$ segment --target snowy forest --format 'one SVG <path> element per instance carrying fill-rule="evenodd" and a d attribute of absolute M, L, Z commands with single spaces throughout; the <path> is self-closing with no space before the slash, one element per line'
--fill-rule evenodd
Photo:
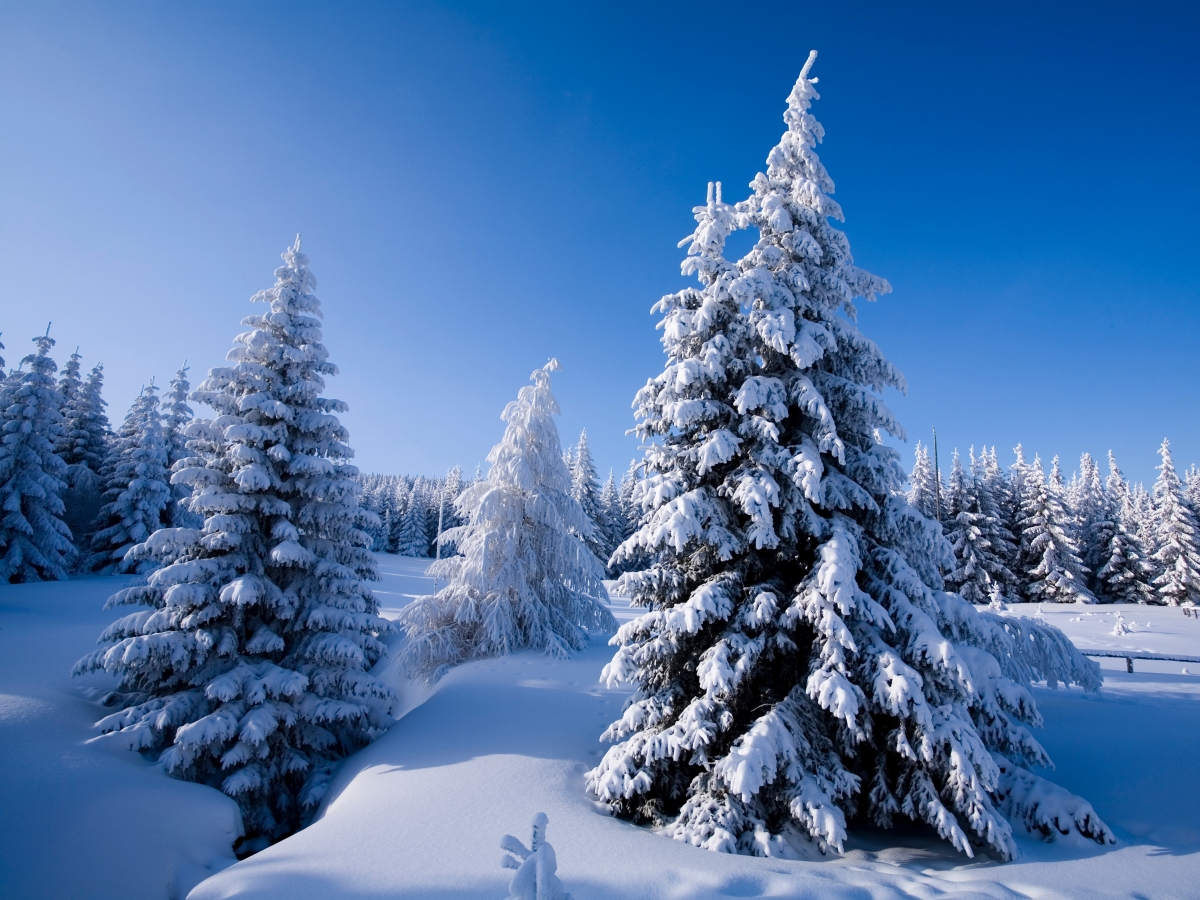
<path fill-rule="evenodd" d="M 432 768 L 380 759 L 354 756 L 403 737 L 442 691 L 458 700 L 442 717 L 473 733 L 467 686 L 482 692 L 476 714 L 518 720 L 526 706 L 571 722 L 565 697 L 618 697 L 586 717 L 596 750 L 570 762 L 571 797 L 587 798 L 587 815 L 664 846 L 791 861 L 835 860 L 865 844 L 910 841 L 913 828 L 962 856 L 1004 862 L 1021 858 L 1033 839 L 1102 851 L 1118 842 L 1100 803 L 1055 780 L 1050 753 L 1034 729 L 1055 729 L 1053 692 L 1098 695 L 1102 668 L 1047 619 L 1040 604 L 1073 604 L 1077 622 L 1094 603 L 1191 609 L 1200 603 L 1200 468 L 1180 471 L 1163 439 L 1155 484 L 1129 483 L 1110 452 L 1105 468 L 1085 452 L 1071 474 L 1017 445 L 1011 462 L 989 447 L 953 452 L 947 467 L 917 442 L 910 472 L 898 448 L 908 437 L 884 399 L 904 377 L 857 324 L 855 303 L 882 298 L 892 286 L 854 263 L 832 182 L 816 152 L 825 133 L 810 109 L 818 98 L 811 54 L 787 99 L 783 135 L 746 191 L 730 202 L 719 182 L 696 208 L 681 271 L 696 282 L 657 301 L 665 359 L 633 401 L 642 454 L 619 473 L 598 471 L 586 430 L 563 447 L 554 418 L 556 360 L 513 387 L 491 455 L 470 475 L 364 474 L 353 464 L 345 404 L 325 394 L 338 370 L 323 343 L 323 308 L 299 235 L 223 361 L 194 384 L 187 361 L 162 387 L 150 378 L 118 423 L 105 398 L 100 358 L 118 348 L 77 348 L 60 367 L 51 324 L 0 382 L 0 582 L 28 586 L 48 582 L 103 585 L 110 624 L 77 653 L 73 673 L 98 687 L 96 729 L 176 779 L 213 788 L 236 805 L 238 859 L 265 857 L 325 825 L 356 796 L 349 760 L 377 759 L 373 769 L 401 773 Z M 547 816 L 535 816 L 530 847 L 506 835 L 511 898 L 567 897 L 546 838 Z M 544 690 L 536 701 L 493 702 L 506 658 L 579 668 L 591 694 Z M 382 570 L 416 560 L 427 588 L 378 591 Z M 758 236 L 741 258 L 726 257 L 727 240 L 741 230 Z M 512 676 L 522 689 L 553 683 L 550 667 Z M 519 753 L 462 751 L 469 764 Z M 486 777 L 502 793 L 508 776 L 499 768 Z"/>

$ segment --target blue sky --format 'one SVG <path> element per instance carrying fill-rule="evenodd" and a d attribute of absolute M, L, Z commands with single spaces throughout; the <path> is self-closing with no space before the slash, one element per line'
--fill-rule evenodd
<path fill-rule="evenodd" d="M 620 470 L 636 452 L 630 400 L 663 363 L 649 306 L 681 285 L 678 248 L 709 180 L 724 181 L 727 199 L 739 198 L 781 132 L 784 100 L 810 48 L 817 48 L 823 159 L 836 181 L 857 263 L 891 280 L 895 292 L 860 312 L 861 326 L 906 373 L 909 395 L 889 397 L 914 442 L 937 426 L 942 450 L 994 442 L 1007 462 L 1017 441 L 1046 458 L 1113 451 L 1131 476 L 1152 479 L 1159 441 L 1170 435 L 1178 463 L 1200 462 L 1196 342 L 1200 334 L 1197 159 L 1200 31 L 1194 4 L 1152 4 L 605 4 L 0 3 L 0 325 L 11 365 L 52 318 L 61 360 L 78 344 L 86 365 L 104 360 L 115 421 L 151 375 L 163 383 L 186 357 L 195 374 L 221 362 L 255 291 L 271 284 L 279 252 L 302 231 L 326 312 L 326 343 L 342 372 L 329 391 L 352 405 L 345 419 L 364 470 L 437 474 L 456 462 L 471 472 L 503 431 L 498 415 L 535 367 L 556 355 L 565 367 L 555 380 L 565 442 L 586 426 L 599 464 Z"/>

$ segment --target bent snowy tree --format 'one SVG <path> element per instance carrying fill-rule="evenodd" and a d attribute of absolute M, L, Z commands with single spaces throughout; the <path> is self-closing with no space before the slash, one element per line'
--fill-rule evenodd
<path fill-rule="evenodd" d="M 334 762 L 376 737 L 391 721 L 386 712 L 393 693 L 367 670 L 387 652 L 378 635 L 391 629 L 366 583 L 378 577 L 367 534 L 360 526 L 375 517 L 359 508 L 357 469 L 346 461 L 354 454 L 336 414 L 347 409 L 342 401 L 323 398 L 324 375 L 337 374 L 321 341 L 319 300 L 312 292 L 316 284 L 297 240 L 276 272 L 276 285 L 252 298 L 269 306 L 266 314 L 248 317 L 228 356 L 233 366 L 213 369 L 191 397 L 219 413 L 214 420 L 194 420 L 187 428 L 189 456 L 175 463 L 173 481 L 191 486 L 195 493 L 181 502 L 204 520 L 201 529 L 162 528 L 128 551 L 128 561 L 151 560 L 161 565 L 144 584 L 116 592 L 108 604 L 147 606 L 118 620 L 100 636 L 102 647 L 78 662 L 76 673 L 105 670 L 118 676 L 128 706 L 98 723 L 103 732 L 122 732 L 132 749 L 158 751 L 172 775 L 218 787 L 239 802 L 248 839 L 278 839 L 303 825 L 325 793 Z"/>
<path fill-rule="evenodd" d="M 587 778 L 588 787 L 622 816 L 658 825 L 678 839 L 712 850 L 789 856 L 812 843 L 839 851 L 853 820 L 889 827 L 899 816 L 926 823 L 963 852 L 983 844 L 1007 859 L 1018 852 L 1006 814 L 1038 826 L 1066 823 L 1101 842 L 1110 834 L 1087 803 L 1045 783 L 1022 767 L 1049 762 L 1028 728 L 1041 722 L 1027 684 L 1036 679 L 1098 687 L 1099 673 L 1057 630 L 984 613 L 944 589 L 939 569 L 952 561 L 940 529 L 906 501 L 898 455 L 880 437 L 904 433 L 879 396 L 885 388 L 904 389 L 902 376 L 855 326 L 854 297 L 873 299 L 890 285 L 853 264 L 846 236 L 829 223 L 841 217 L 830 180 L 813 149 L 824 133 L 808 110 L 816 94 L 809 72 L 814 52 L 789 97 L 785 132 L 745 201 L 731 207 L 710 184 L 708 203 L 698 208 L 683 271 L 698 276 L 701 286 L 664 297 L 658 305 L 668 364 L 637 394 L 638 433 L 650 444 L 637 490 L 641 527 L 616 552 L 616 561 L 650 554 L 651 567 L 623 575 L 620 588 L 649 612 L 620 628 L 603 680 L 637 685 L 624 714 L 603 736 L 615 744 Z M 742 227 L 758 229 L 759 242 L 737 263 L 724 259 L 725 238 Z"/>
<path fill-rule="evenodd" d="M 521 388 L 517 400 L 508 404 L 501 417 L 508 423 L 502 440 L 490 451 L 488 478 L 475 481 L 455 500 L 455 508 L 468 523 L 445 533 L 444 539 L 456 544 L 462 555 L 444 559 L 430 568 L 430 575 L 449 578 L 447 587 L 406 607 L 400 617 L 409 637 L 400 658 L 408 670 L 436 677 L 445 667 L 469 659 L 500 655 L 531 647 L 559 657 L 586 644 L 588 633 L 612 634 L 617 625 L 607 607 L 603 565 L 586 544 L 595 528 L 583 507 L 571 496 L 572 478 L 565 461 L 553 416 L 560 412 L 550 387 L 550 373 L 559 368 L 556 359 L 531 374 L 532 384 Z"/>

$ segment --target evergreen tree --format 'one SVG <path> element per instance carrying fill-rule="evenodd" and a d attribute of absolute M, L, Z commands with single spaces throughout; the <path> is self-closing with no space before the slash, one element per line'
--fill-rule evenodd
<path fill-rule="evenodd" d="M 82 467 L 87 469 L 91 475 L 97 478 L 107 455 L 110 436 L 110 426 L 105 410 L 107 403 L 102 397 L 103 381 L 103 364 L 96 364 L 66 407 L 64 423 L 67 438 L 62 458 L 69 467 Z"/>
<path fill-rule="evenodd" d="M 153 560 L 141 559 L 138 564 L 126 565 L 126 552 L 135 545 L 143 543 L 155 532 L 169 523 L 172 494 L 168 469 L 169 443 L 162 429 L 158 400 L 153 383 L 143 393 L 135 405 L 137 411 L 133 416 L 133 436 L 122 444 L 121 456 L 115 461 L 104 497 L 107 501 L 97 517 L 98 529 L 92 540 L 93 557 L 90 567 L 95 570 L 147 572 L 155 566 Z"/>
<path fill-rule="evenodd" d="M 938 511 L 940 487 L 927 446 L 918 441 L 915 452 L 915 463 L 909 478 L 910 488 L 907 497 L 910 504 L 928 518 L 936 519 Z"/>
<path fill-rule="evenodd" d="M 1022 490 L 1022 517 L 1020 522 L 1023 555 L 1026 562 L 1029 582 L 1026 596 L 1032 602 L 1096 602 L 1086 585 L 1087 573 L 1080 559 L 1069 515 L 1064 507 L 1061 491 L 1062 483 L 1061 472 L 1058 479 L 1047 482 L 1040 459 L 1036 455 L 1033 465 L 1026 473 Z"/>
<path fill-rule="evenodd" d="M 611 468 L 599 495 L 599 505 L 605 533 L 604 538 L 605 546 L 608 552 L 601 560 L 606 563 L 616 548 L 624 539 L 624 512 L 621 506 L 617 484 Z"/>
<path fill-rule="evenodd" d="M 584 538 L 586 544 L 601 562 L 606 564 L 614 549 L 609 537 L 610 528 L 600 497 L 600 484 L 588 443 L 586 428 L 581 432 L 578 444 L 572 457 L 573 464 L 570 470 L 572 478 L 571 496 L 583 509 L 592 524 L 588 537 Z"/>
<path fill-rule="evenodd" d="M 632 536 L 637 530 L 640 518 L 640 510 L 635 499 L 635 491 L 638 479 L 637 469 L 638 465 L 637 460 L 631 460 L 629 468 L 623 476 L 619 488 L 619 495 L 620 507 L 623 512 L 621 538 L 622 542 Z"/>
<path fill-rule="evenodd" d="M 531 374 L 532 385 L 524 387 L 502 415 L 508 424 L 503 438 L 487 456 L 491 466 L 486 480 L 472 484 L 457 499 L 458 510 L 469 522 L 449 535 L 464 555 L 444 559 L 430 567 L 430 574 L 450 582 L 435 595 L 414 601 L 400 616 L 408 635 L 402 662 L 408 670 L 436 676 L 447 666 L 469 659 L 502 655 L 524 648 L 538 649 L 559 657 L 586 645 L 588 633 L 610 633 L 617 627 L 608 608 L 601 564 L 583 542 L 592 526 L 580 504 L 571 497 L 572 474 L 566 467 L 553 417 L 560 411 L 550 389 L 550 373 L 559 369 L 556 359 Z"/>
<path fill-rule="evenodd" d="M 161 752 L 160 761 L 175 776 L 216 786 L 238 801 L 251 848 L 294 831 L 313 814 L 326 791 L 335 762 L 380 734 L 390 720 L 383 711 L 394 695 L 368 671 L 387 651 L 377 637 L 390 629 L 366 583 L 378 577 L 361 524 L 372 517 L 358 506 L 357 470 L 347 462 L 353 453 L 336 414 L 347 409 L 343 402 L 322 397 L 325 376 L 337 373 L 321 341 L 319 301 L 312 292 L 316 284 L 297 240 L 276 272 L 276 284 L 252 299 L 269 304 L 269 312 L 242 320 L 249 330 L 236 338 L 228 367 L 213 369 L 192 397 L 217 411 L 218 419 L 193 421 L 186 431 L 198 463 L 176 474 L 195 491 L 187 504 L 205 519 L 203 530 L 164 528 L 130 552 L 133 559 L 152 558 L 166 565 L 149 575 L 148 584 L 119 590 L 108 603 L 150 606 L 117 621 L 101 636 L 102 647 L 78 662 L 76 672 L 103 670 L 116 674 L 133 704 L 98 723 L 103 731 L 122 731 L 136 750 Z"/>
<path fill-rule="evenodd" d="M 988 543 L 990 554 L 987 570 L 993 584 L 988 590 L 989 603 L 994 590 L 1016 599 L 1023 595 L 1023 586 L 1020 579 L 1012 569 L 1017 557 L 1017 548 L 1012 534 L 1005 523 L 1010 519 L 1006 512 L 1009 495 L 1008 485 L 993 446 L 989 452 L 985 446 L 977 459 L 972 452 L 971 470 L 982 519 L 981 526 L 984 538 Z"/>
<path fill-rule="evenodd" d="M 1173 606 L 1200 600 L 1200 547 L 1197 543 L 1198 537 L 1196 518 L 1186 501 L 1184 486 L 1175 472 L 1168 440 L 1164 439 L 1159 451 L 1162 460 L 1159 477 L 1156 481 L 1153 494 L 1155 525 L 1155 538 L 1153 558 L 1157 574 L 1152 582 L 1159 602 Z"/>
<path fill-rule="evenodd" d="M 1020 590 L 1016 596 L 1027 597 L 1031 581 L 1029 572 L 1037 565 L 1028 558 L 1028 549 L 1032 539 L 1024 536 L 1023 527 L 1025 508 L 1029 492 L 1030 466 L 1025 460 L 1022 443 L 1014 448 L 1015 461 L 1009 468 L 1009 474 L 1007 482 L 1008 504 L 1005 510 L 1006 516 L 1004 523 L 1013 536 L 1015 551 L 1015 556 L 1010 567 L 1017 579 Z"/>
<path fill-rule="evenodd" d="M 887 282 L 852 265 L 846 236 L 829 223 L 841 215 L 830 180 L 813 150 L 822 130 L 808 110 L 815 95 L 809 59 L 789 99 L 786 132 L 746 201 L 731 208 L 713 190 L 700 208 L 683 270 L 702 282 L 658 302 L 667 365 L 637 394 L 638 433 L 646 445 L 641 528 L 617 553 L 652 553 L 650 568 L 621 576 L 622 592 L 650 612 L 622 627 L 603 679 L 637 685 L 624 714 L 604 735 L 615 744 L 587 778 L 587 787 L 622 816 L 659 825 L 674 838 L 712 850 L 787 855 L 800 835 L 840 850 L 850 814 L 887 828 L 898 815 L 926 822 L 966 854 L 976 840 L 1006 857 L 1017 854 L 1009 825 L 999 809 L 1005 771 L 1023 770 L 1009 760 L 1045 762 L 1045 754 L 1023 725 L 1038 720 L 1017 659 L 1035 640 L 1053 642 L 1057 659 L 1093 687 L 1097 671 L 1053 628 L 1014 641 L 1005 629 L 1030 626 L 980 611 L 942 588 L 939 570 L 950 554 L 939 528 L 904 501 L 899 457 L 879 436 L 904 434 L 877 394 L 904 379 L 855 325 L 853 299 L 886 292 Z M 738 264 L 724 259 L 725 238 L 737 227 L 757 228 L 759 241 Z"/>
<path fill-rule="evenodd" d="M 1131 494 L 1111 451 L 1108 455 L 1110 471 L 1106 484 L 1106 499 L 1109 510 L 1107 516 L 1114 522 L 1113 532 L 1097 572 L 1097 579 L 1099 583 L 1098 598 L 1104 601 L 1130 603 L 1144 603 L 1153 596 L 1153 589 L 1147 579 L 1148 569 L 1145 562 L 1145 552 L 1137 538 L 1136 523 Z"/>
<path fill-rule="evenodd" d="M 1090 454 L 1085 452 L 1081 457 L 1079 474 L 1073 500 L 1079 531 L 1079 543 L 1081 559 L 1086 569 L 1090 572 L 1089 587 L 1098 599 L 1105 599 L 1108 590 L 1107 583 L 1100 573 L 1107 563 L 1112 542 L 1117 530 L 1117 515 L 1119 511 L 1106 492 L 1098 467 Z"/>
<path fill-rule="evenodd" d="M 64 420 L 68 418 L 70 409 L 82 385 L 81 372 L 81 357 L 77 347 L 75 352 L 71 355 L 67 364 L 62 371 L 57 385 L 59 393 L 62 398 L 63 406 L 61 410 Z M 62 439 L 56 447 L 56 453 L 65 460 L 71 449 L 69 430 L 64 426 Z"/>
<path fill-rule="evenodd" d="M 189 369 L 186 363 L 174 374 L 162 404 L 162 425 L 168 448 L 168 469 L 172 470 L 177 465 L 186 466 L 190 455 L 187 445 L 186 429 L 194 418 L 194 411 L 188 403 L 190 388 L 188 373 Z M 191 489 L 184 483 L 171 480 L 172 499 L 167 510 L 167 524 L 176 527 L 199 528 L 203 518 L 189 510 L 185 501 L 191 496 Z"/>
<path fill-rule="evenodd" d="M 427 558 L 431 540 L 428 532 L 425 481 L 423 477 L 418 477 L 409 493 L 407 505 L 404 513 L 396 543 L 396 552 L 403 556 L 422 558 Z"/>
<path fill-rule="evenodd" d="M 96 364 L 67 404 L 64 425 L 66 439 L 59 445 L 67 448 L 61 455 L 68 468 L 68 488 L 63 497 L 65 510 L 64 520 L 74 535 L 79 549 L 89 546 L 90 527 L 97 516 L 103 501 L 102 495 L 103 483 L 100 474 L 109 450 L 111 432 L 105 409 L 108 403 L 102 398 L 103 376 L 103 365 Z"/>
<path fill-rule="evenodd" d="M 973 604 L 983 604 L 991 601 L 993 584 L 1006 585 L 1012 581 L 1012 576 L 997 556 L 988 535 L 996 531 L 996 521 L 985 512 L 980 498 L 981 488 L 973 476 L 966 472 L 957 451 L 955 450 L 946 494 L 947 539 L 951 543 L 953 562 L 945 579 L 947 588 L 954 591 Z"/>
<path fill-rule="evenodd" d="M 19 371 L 6 380 L 0 411 L 0 582 L 28 582 L 66 579 L 68 567 L 76 554 L 69 528 L 63 521 L 64 507 L 61 495 L 66 488 L 67 466 L 54 450 L 63 438 L 62 399 L 53 377 L 58 367 L 48 354 L 55 342 L 47 334 L 33 339 L 37 351 L 24 357 L 20 368 L 29 367 L 28 372 Z"/>

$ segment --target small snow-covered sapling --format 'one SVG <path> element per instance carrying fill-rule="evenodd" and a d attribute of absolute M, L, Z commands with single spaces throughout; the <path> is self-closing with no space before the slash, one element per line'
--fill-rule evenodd
<path fill-rule="evenodd" d="M 531 843 L 528 849 L 516 838 L 511 835 L 505 835 L 500 842 L 501 849 L 507 851 L 501 860 L 502 867 L 517 870 L 509 884 L 509 900 L 573 900 L 556 875 L 556 858 L 553 848 L 544 838 L 549 818 L 543 813 L 539 813 L 533 818 Z"/>

